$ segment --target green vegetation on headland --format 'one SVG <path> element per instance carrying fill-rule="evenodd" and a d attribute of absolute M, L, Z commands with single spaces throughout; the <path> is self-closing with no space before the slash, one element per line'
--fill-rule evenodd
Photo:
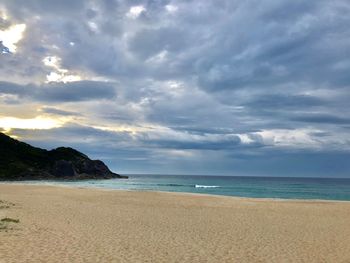
<path fill-rule="evenodd" d="M 123 178 L 127 178 L 127 176 L 122 176 L 118 174 L 111 172 L 107 166 L 100 160 L 92 160 L 82 153 L 72 148 L 62 147 L 49 151 L 31 146 L 31 145 L 16 140 L 0 132 L 0 180 L 36 180 L 59 179 L 79 180 L 80 179 L 100 179 Z"/>

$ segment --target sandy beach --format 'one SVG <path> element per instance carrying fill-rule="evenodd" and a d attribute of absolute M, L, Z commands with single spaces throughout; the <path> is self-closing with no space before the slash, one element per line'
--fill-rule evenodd
<path fill-rule="evenodd" d="M 111 191 L 62 187 L 0 184 L 0 219 L 4 218 L 19 219 L 19 222 L 7 222 L 5 227 L 0 230 L 0 262 L 350 262 L 350 202 L 292 201 L 252 199 L 186 194 L 149 192 Z"/>

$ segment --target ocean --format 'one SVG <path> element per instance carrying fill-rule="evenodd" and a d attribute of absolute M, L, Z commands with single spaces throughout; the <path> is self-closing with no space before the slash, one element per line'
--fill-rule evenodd
<path fill-rule="evenodd" d="M 94 180 L 76 181 L 41 181 L 39 182 L 31 181 L 27 183 L 44 184 L 57 184 L 71 186 L 126 190 L 145 191 L 156 191 L 179 192 L 193 193 L 243 197 L 264 198 L 295 199 L 337 200 L 345 200 L 350 201 L 350 179 L 330 178 L 308 178 L 274 177 L 249 177 L 227 176 L 207 176 L 173 175 L 128 175 L 129 179 Z"/>

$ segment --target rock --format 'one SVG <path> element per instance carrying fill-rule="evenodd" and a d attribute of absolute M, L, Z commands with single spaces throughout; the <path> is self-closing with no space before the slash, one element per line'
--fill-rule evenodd
<path fill-rule="evenodd" d="M 55 162 L 51 171 L 52 174 L 57 177 L 71 177 L 75 176 L 75 171 L 74 171 L 72 162 L 64 160 L 59 160 Z"/>

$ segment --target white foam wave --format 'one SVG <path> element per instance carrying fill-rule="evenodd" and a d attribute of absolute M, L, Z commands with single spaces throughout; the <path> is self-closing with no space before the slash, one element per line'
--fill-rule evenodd
<path fill-rule="evenodd" d="M 221 186 L 209 185 L 197 185 L 196 183 L 195 188 L 218 188 Z"/>

